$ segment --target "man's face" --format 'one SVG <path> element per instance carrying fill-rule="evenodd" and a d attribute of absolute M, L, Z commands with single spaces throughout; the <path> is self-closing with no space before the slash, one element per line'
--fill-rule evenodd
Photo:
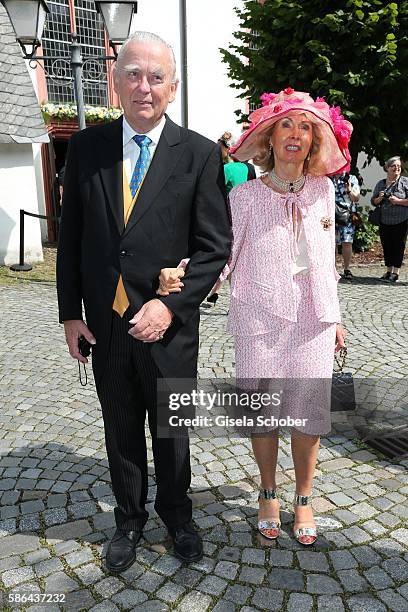
<path fill-rule="evenodd" d="M 160 43 L 135 41 L 129 44 L 114 71 L 114 87 L 120 98 L 126 119 L 135 130 L 141 133 L 148 132 L 156 126 L 166 111 L 168 104 L 175 99 L 178 82 L 172 83 L 173 73 L 173 67 L 170 49 Z"/>

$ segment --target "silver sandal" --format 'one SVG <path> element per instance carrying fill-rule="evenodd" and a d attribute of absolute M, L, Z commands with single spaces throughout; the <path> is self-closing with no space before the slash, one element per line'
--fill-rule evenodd
<path fill-rule="evenodd" d="M 297 541 L 301 544 L 305 546 L 311 546 L 316 542 L 317 538 L 317 530 L 316 526 L 312 527 L 312 526 L 309 527 L 305 526 L 294 530 L 294 535 Z M 295 492 L 294 501 L 294 506 L 304 506 L 311 505 L 311 495 L 307 496 L 300 495 Z M 305 538 L 312 538 L 312 541 L 301 541 Z"/>
<path fill-rule="evenodd" d="M 267 539 L 274 540 L 278 538 L 280 534 L 281 524 L 280 520 L 270 519 L 259 519 L 258 522 L 258 530 L 261 535 Z M 261 488 L 259 491 L 258 500 L 263 499 L 277 499 L 276 490 L 274 489 L 265 489 Z"/>

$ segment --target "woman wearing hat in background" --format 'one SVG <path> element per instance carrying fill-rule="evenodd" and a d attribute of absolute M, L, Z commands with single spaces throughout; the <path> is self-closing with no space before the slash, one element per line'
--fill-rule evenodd
<path fill-rule="evenodd" d="M 335 268 L 334 186 L 327 176 L 347 170 L 350 158 L 347 147 L 353 126 L 342 118 L 339 108 L 330 108 L 321 97 L 314 101 L 308 94 L 288 88 L 278 94 L 263 94 L 263 107 L 250 114 L 251 123 L 231 152 L 238 160 L 252 159 L 266 173 L 259 178 L 236 187 L 230 194 L 233 235 L 233 246 L 229 267 L 231 274 L 231 302 L 227 328 L 235 337 L 236 377 L 240 384 L 265 379 L 319 379 L 331 383 L 334 352 L 344 345 L 344 331 L 341 325 L 337 289 L 338 275 Z M 292 428 L 291 442 L 296 482 L 294 535 L 301 544 L 310 545 L 316 541 L 317 535 L 310 499 L 320 437 L 330 431 L 330 390 L 310 380 L 311 385 L 299 384 L 295 393 L 282 399 L 279 417 L 306 418 L 305 427 Z M 259 498 L 258 530 L 268 539 L 276 539 L 280 533 L 279 503 L 276 488 L 276 472 L 279 438 L 277 428 L 265 435 L 252 435 L 252 444 L 261 479 Z M 177 281 L 166 283 L 166 276 L 160 275 L 161 287 L 164 292 L 181 290 Z M 183 282 L 188 282 L 188 267 Z"/>
<path fill-rule="evenodd" d="M 388 270 L 380 279 L 389 282 L 397 282 L 399 277 L 399 271 L 403 261 L 408 231 L 408 177 L 401 176 L 402 165 L 400 156 L 394 156 L 387 160 L 384 166 L 387 176 L 376 184 L 371 200 L 372 205 L 381 207 L 380 216 L 379 232 L 384 254 L 384 260 Z"/>

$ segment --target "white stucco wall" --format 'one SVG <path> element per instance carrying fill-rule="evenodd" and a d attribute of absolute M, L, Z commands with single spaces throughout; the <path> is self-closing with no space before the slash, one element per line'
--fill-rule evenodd
<path fill-rule="evenodd" d="M 370 201 L 373 189 L 379 180 L 385 177 L 385 172 L 376 159 L 373 159 L 370 164 L 365 167 L 363 167 L 368 157 L 364 153 L 360 153 L 358 157 L 358 161 L 357 165 L 364 180 L 362 187 L 362 189 L 366 189 L 370 190 L 367 194 L 360 199 L 360 205 L 371 207 Z"/>
<path fill-rule="evenodd" d="M 0 265 L 18 263 L 19 259 L 19 212 L 21 208 L 34 213 L 38 213 L 37 188 L 33 160 L 32 144 L 0 144 Z M 25 217 L 25 262 L 32 262 L 42 261 L 42 253 L 40 223 L 38 219 Z"/>
<path fill-rule="evenodd" d="M 241 132 L 241 127 L 237 124 L 236 109 L 245 109 L 245 102 L 237 97 L 239 91 L 231 88 L 227 75 L 227 65 L 221 62 L 220 47 L 226 48 L 233 40 L 233 32 L 239 29 L 234 7 L 243 5 L 243 0 L 208 0 L 201 2 L 194 0 L 187 0 L 188 90 L 188 102 L 189 128 L 199 132 L 213 140 L 217 140 L 224 131 L 229 130 L 237 137 Z M 146 30 L 158 34 L 173 46 L 176 56 L 179 77 L 181 63 L 180 48 L 179 0 L 140 0 L 139 11 L 133 22 L 132 30 Z M 179 91 L 175 102 L 170 105 L 168 111 L 169 116 L 177 123 L 181 123 L 181 97 Z"/>

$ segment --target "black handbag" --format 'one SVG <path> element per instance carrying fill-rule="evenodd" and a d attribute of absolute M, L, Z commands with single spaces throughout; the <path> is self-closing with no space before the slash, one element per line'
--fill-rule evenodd
<path fill-rule="evenodd" d="M 335 360 L 338 370 L 334 370 L 332 378 L 331 401 L 331 412 L 344 411 L 352 411 L 356 409 L 356 403 L 354 382 L 352 374 L 349 372 L 342 372 L 345 365 L 347 353 L 347 348 L 343 347 L 339 352 L 340 360 L 335 354 Z"/>
<path fill-rule="evenodd" d="M 375 207 L 375 208 L 370 210 L 368 214 L 368 220 L 372 225 L 379 226 L 381 222 L 381 204 L 376 206 Z"/>
<path fill-rule="evenodd" d="M 335 202 L 335 224 L 342 226 L 347 226 L 350 222 L 350 208 L 347 203 Z"/>

